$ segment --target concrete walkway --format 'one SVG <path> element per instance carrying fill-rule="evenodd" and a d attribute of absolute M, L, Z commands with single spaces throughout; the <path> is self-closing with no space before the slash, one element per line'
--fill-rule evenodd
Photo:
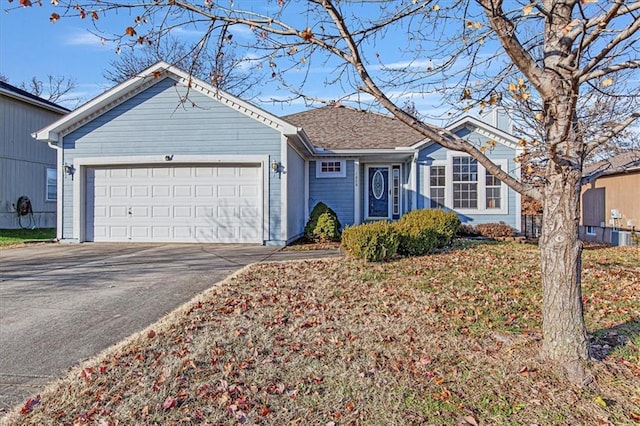
<path fill-rule="evenodd" d="M 277 248 L 251 245 L 170 244 L 103 244 L 93 243 L 72 245 L 50 244 L 0 250 L 0 414 L 14 405 L 23 403 L 28 396 L 38 392 L 46 383 L 62 375 L 69 367 L 89 358 L 158 320 L 164 315 L 244 266 L 256 262 L 293 260 L 341 255 L 338 250 L 307 251 L 281 251 Z"/>

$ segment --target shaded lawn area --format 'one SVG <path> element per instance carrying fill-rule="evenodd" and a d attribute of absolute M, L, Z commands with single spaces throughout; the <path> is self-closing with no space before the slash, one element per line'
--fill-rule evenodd
<path fill-rule="evenodd" d="M 594 382 L 584 390 L 573 387 L 539 360 L 541 303 L 538 249 L 525 244 L 478 244 L 446 253 L 371 265 L 341 258 L 289 263 L 258 264 L 245 269 L 126 342 L 76 369 L 41 393 L 39 403 L 22 406 L 26 414 L 15 412 L 10 424 L 243 424 L 316 425 L 336 424 L 399 425 L 414 424 L 455 425 L 535 424 L 552 425 L 631 425 L 640 419 L 640 251 L 636 248 L 610 248 L 584 251 L 584 296 L 586 320 L 602 361 L 593 363 Z"/>
<path fill-rule="evenodd" d="M 36 241 L 45 241 L 50 240 L 56 237 L 56 232 L 55 228 L 40 228 L 36 229 L 0 229 L 0 247 L 5 247 L 19 245 L 29 242 Z"/>

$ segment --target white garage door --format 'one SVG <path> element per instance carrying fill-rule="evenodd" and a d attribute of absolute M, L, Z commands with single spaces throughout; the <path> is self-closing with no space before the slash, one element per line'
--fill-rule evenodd
<path fill-rule="evenodd" d="M 88 168 L 86 185 L 87 191 L 86 236 L 88 241 L 193 242 L 245 243 L 262 243 L 262 200 L 261 169 L 257 166 L 235 165 L 218 166 L 168 167 L 152 166 L 146 167 Z"/>

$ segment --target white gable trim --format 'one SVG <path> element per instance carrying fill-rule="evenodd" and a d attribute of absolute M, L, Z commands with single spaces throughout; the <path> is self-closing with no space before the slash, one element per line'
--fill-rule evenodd
<path fill-rule="evenodd" d="M 519 140 L 510 134 L 499 129 L 473 117 L 469 116 L 465 116 L 445 127 L 447 131 L 454 132 L 462 128 L 466 128 L 470 130 L 497 142 L 512 149 L 518 149 L 519 145 Z M 418 150 L 435 142 L 430 139 L 426 139 L 409 147 Z"/>
<path fill-rule="evenodd" d="M 302 130 L 267 112 L 255 106 L 225 92 L 197 78 L 191 76 L 187 73 L 165 62 L 158 62 L 140 74 L 116 86 L 93 99 L 59 120 L 33 134 L 34 138 L 43 141 L 58 143 L 61 137 L 71 132 L 146 89 L 154 85 L 168 77 L 173 78 L 191 90 L 196 90 L 215 100 L 267 125 L 276 130 L 288 135 L 298 135 Z"/>

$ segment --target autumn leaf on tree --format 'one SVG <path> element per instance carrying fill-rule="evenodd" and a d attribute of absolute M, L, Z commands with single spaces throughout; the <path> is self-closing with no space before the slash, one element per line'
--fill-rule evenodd
<path fill-rule="evenodd" d="M 130 36 L 132 37 L 136 35 L 137 34 L 134 28 L 130 26 L 125 29 L 125 34 Z"/>
<path fill-rule="evenodd" d="M 312 28 L 307 27 L 304 31 L 301 32 L 300 36 L 306 41 L 310 41 L 313 37 L 314 35 L 311 29 Z"/>
<path fill-rule="evenodd" d="M 56 13 L 52 13 L 49 19 L 50 21 L 50 22 L 54 23 L 58 20 L 60 19 L 60 15 Z"/>

